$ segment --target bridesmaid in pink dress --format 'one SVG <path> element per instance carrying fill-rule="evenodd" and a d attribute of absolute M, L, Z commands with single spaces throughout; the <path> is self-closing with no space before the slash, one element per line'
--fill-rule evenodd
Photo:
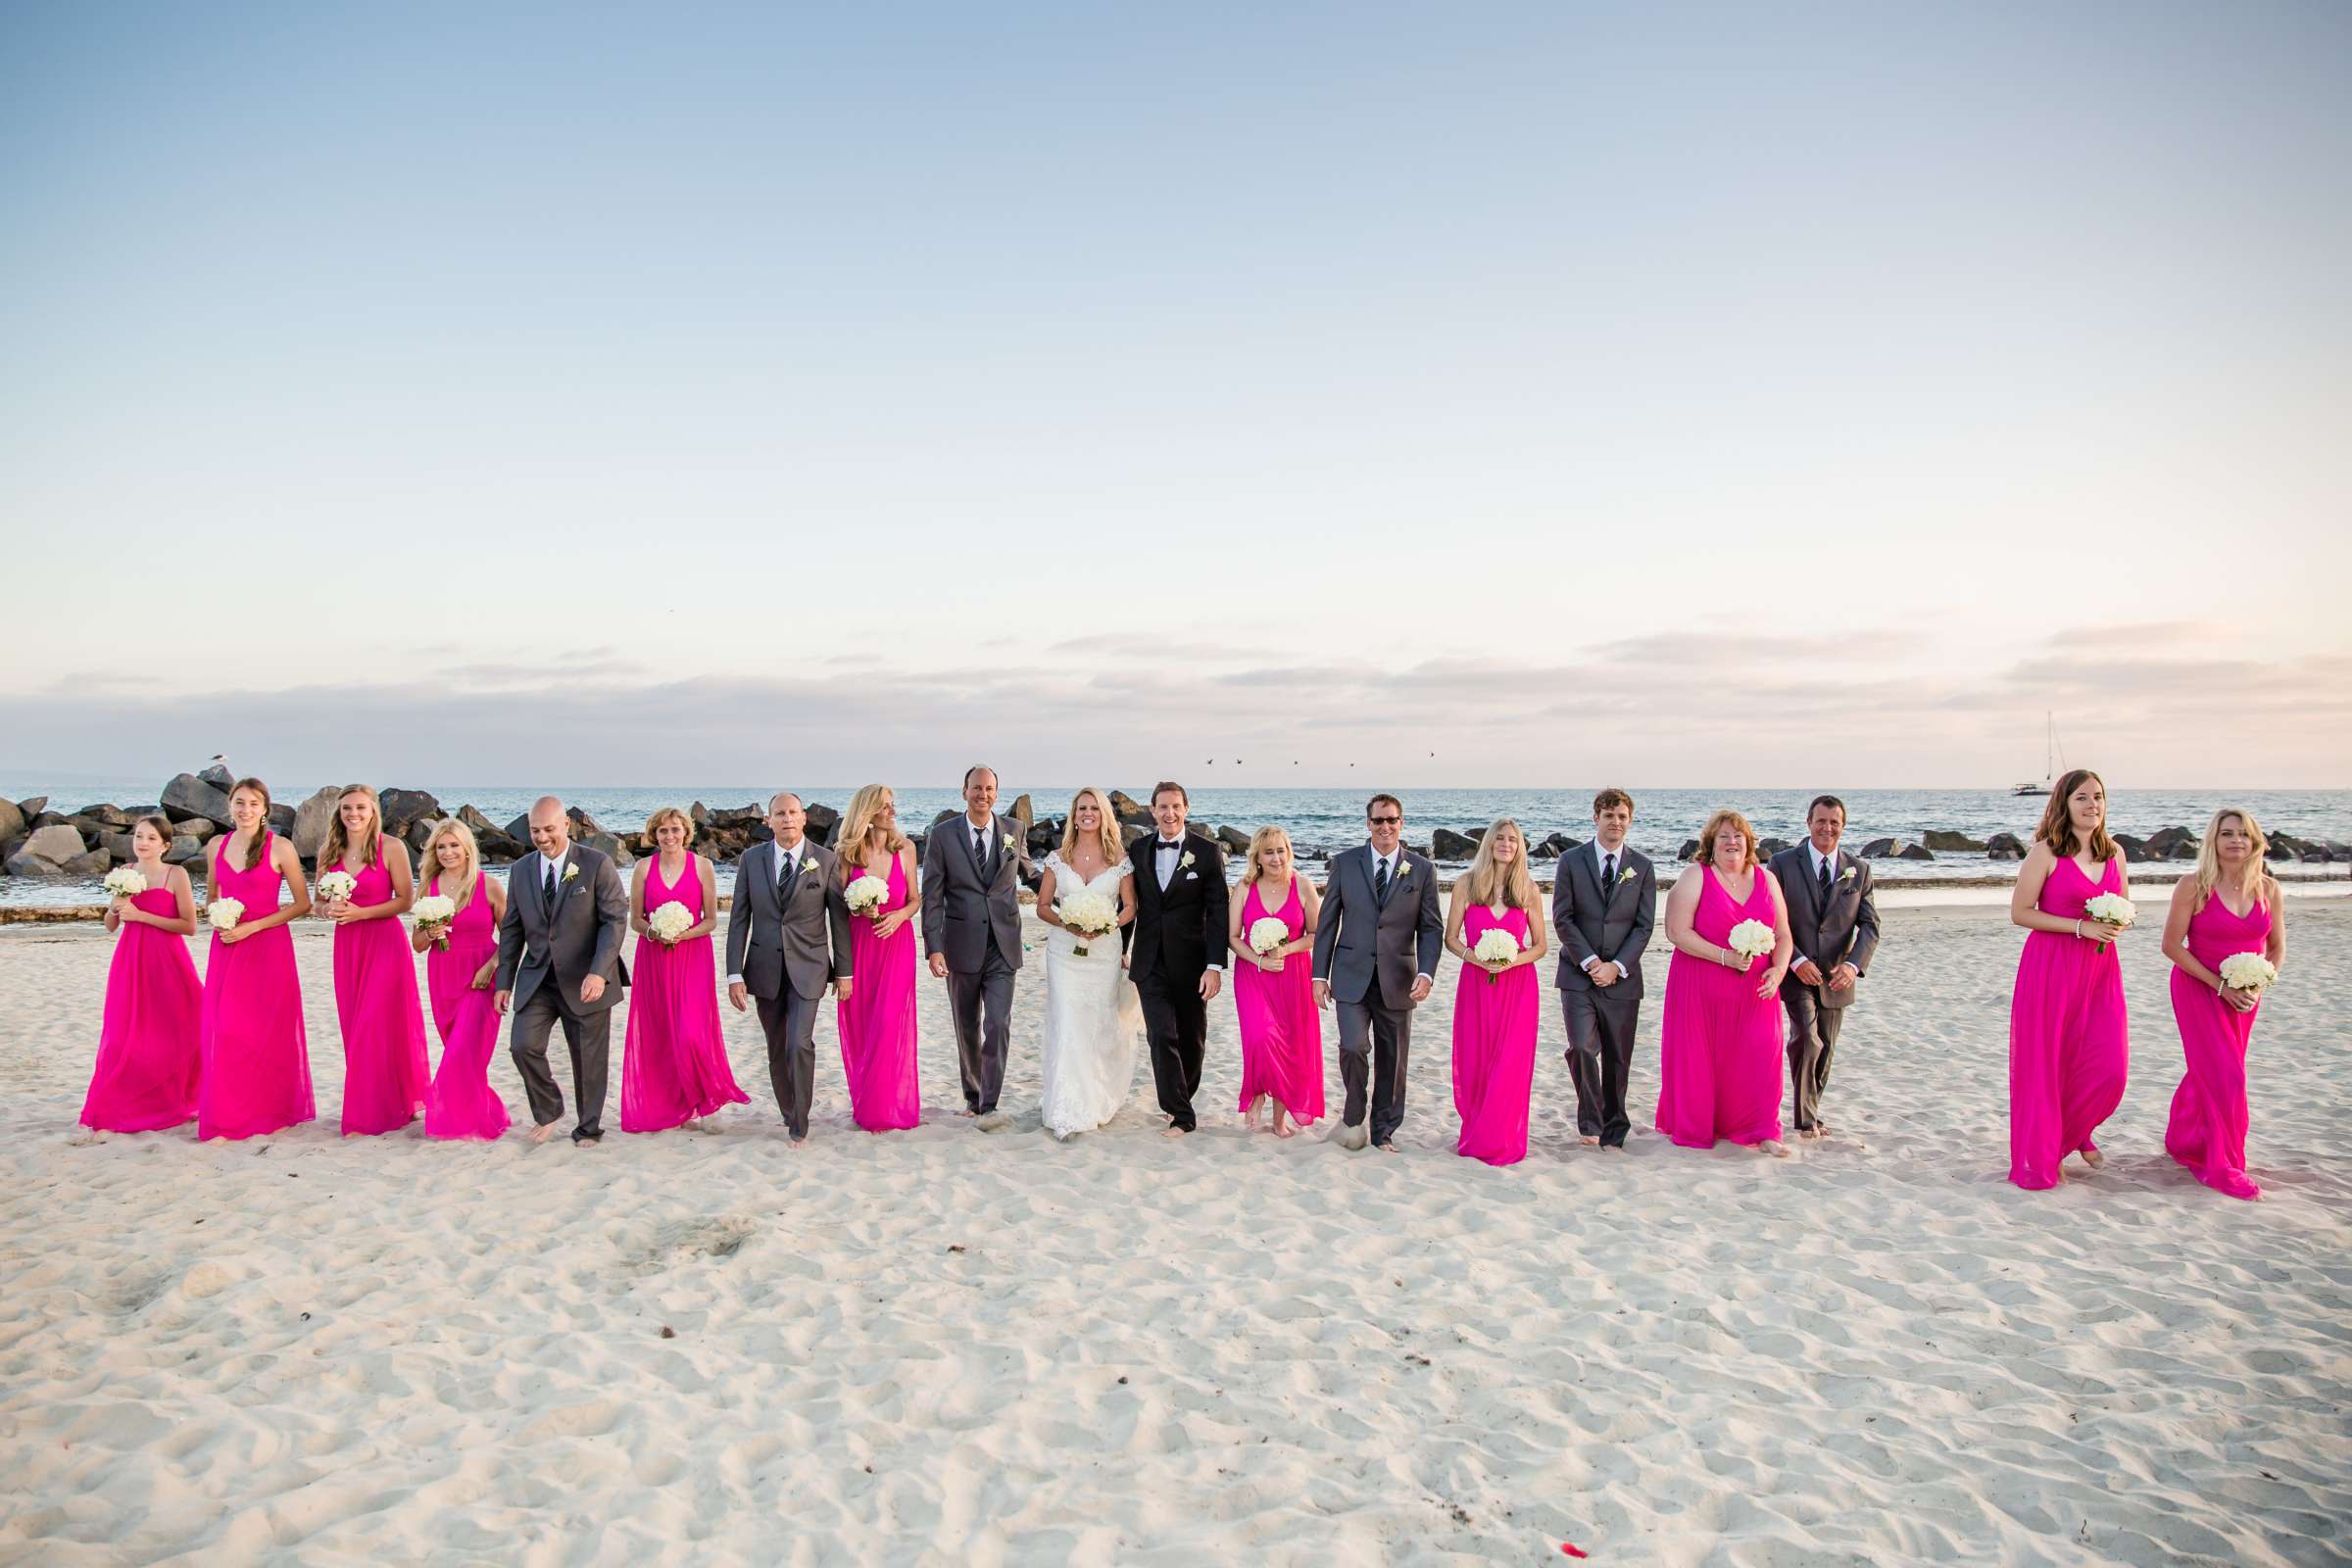
<path fill-rule="evenodd" d="M 206 967 L 200 1030 L 202 1072 L 197 1110 L 198 1135 L 202 1140 L 249 1138 L 312 1120 L 316 1115 L 299 982 L 289 922 L 310 912 L 311 904 L 299 857 L 292 846 L 267 827 L 270 796 L 260 780 L 247 777 L 231 790 L 232 830 L 212 845 L 210 901 L 234 900 L 243 906 L 239 921 L 226 931 L 215 926 Z"/>
<path fill-rule="evenodd" d="M 1654 1125 L 1680 1146 L 1706 1149 L 1720 1138 L 1788 1158 L 1780 1118 L 1783 1078 L 1778 991 L 1794 948 L 1778 880 L 1758 859 L 1756 836 L 1741 812 L 1721 809 L 1708 818 L 1694 864 L 1677 876 L 1666 905 L 1666 927 L 1673 949 L 1661 1024 L 1661 1091 Z M 1743 956 L 1728 946 L 1735 927 L 1758 921 L 1774 933 L 1770 952 Z"/>
<path fill-rule="evenodd" d="M 2031 1191 L 2054 1187 L 2064 1180 L 2060 1162 L 2076 1152 L 2092 1170 L 2106 1163 L 2093 1141 L 2093 1132 L 2121 1103 L 2129 1067 L 2128 1022 L 2116 940 L 2126 928 L 2087 917 L 2085 905 L 2103 892 L 2129 898 L 2122 854 L 2106 831 L 2104 782 L 2088 769 L 2074 769 L 2057 780 L 2012 892 L 2011 922 L 2028 929 L 2013 991 L 2009 1053 L 2012 1182 Z"/>
<path fill-rule="evenodd" d="M 631 896 L 631 924 L 640 934 L 625 1038 L 620 1125 L 628 1133 L 651 1133 L 692 1123 L 703 1131 L 716 1130 L 703 1120 L 729 1103 L 749 1103 L 731 1072 L 717 1002 L 717 974 L 712 940 L 717 905 L 714 874 L 708 858 L 690 852 L 691 824 L 683 810 L 665 806 L 649 817 L 645 832 L 658 854 L 636 864 Z M 683 907 L 693 923 L 671 944 L 652 934 L 651 914 L 673 903 Z"/>
<path fill-rule="evenodd" d="M 507 1105 L 487 1082 L 488 1067 L 498 1049 L 501 1019 L 494 1003 L 497 926 L 505 907 L 505 886 L 480 872 L 477 841 L 466 823 L 453 818 L 436 824 L 424 852 L 425 863 L 433 868 L 427 894 L 451 898 L 457 908 L 447 924 L 415 923 L 412 940 L 415 951 L 426 953 L 428 989 L 433 1018 L 444 1045 L 440 1062 L 426 1093 L 423 1129 L 429 1138 L 493 1140 L 502 1136 L 512 1121 Z"/>
<path fill-rule="evenodd" d="M 1536 965 L 1545 955 L 1548 940 L 1544 921 L 1537 916 L 1538 893 L 1529 870 L 1525 837 L 1514 820 L 1505 817 L 1490 824 L 1466 872 L 1453 884 L 1445 942 L 1462 962 L 1454 997 L 1452 1068 L 1454 1102 L 1462 1125 L 1456 1152 L 1497 1166 L 1519 1162 L 1526 1154 L 1541 995 Z M 1481 959 L 1476 952 L 1480 940 L 1496 929 L 1508 935 L 1517 951 L 1507 958 Z"/>
<path fill-rule="evenodd" d="M 1321 897 L 1309 879 L 1296 874 L 1292 845 L 1286 830 L 1268 824 L 1252 835 L 1244 869 L 1245 898 L 1232 906 L 1227 939 L 1234 957 L 1234 995 L 1244 1062 L 1238 1107 L 1252 1129 L 1259 1125 L 1261 1107 L 1272 1102 L 1274 1136 L 1288 1139 L 1325 1115 L 1324 1073 L 1319 1011 L 1313 1000 L 1310 956 Z M 1258 921 L 1279 919 L 1286 934 L 1283 943 L 1264 955 L 1253 949 L 1250 936 Z"/>
<path fill-rule="evenodd" d="M 343 1136 L 380 1134 L 400 1129 L 420 1116 L 431 1077 L 414 958 L 401 919 L 415 900 L 407 846 L 383 833 L 377 792 L 357 783 L 344 789 L 318 862 L 320 879 L 337 870 L 356 878 L 348 897 L 325 899 L 322 912 L 335 923 L 333 964 L 336 1005 L 347 1065 L 340 1129 Z"/>
<path fill-rule="evenodd" d="M 2185 1074 L 2172 1102 L 2166 1150 L 2204 1184 L 2228 1196 L 2252 1201 L 2262 1193 L 2245 1171 L 2245 1143 L 2249 1125 L 2245 1069 L 2248 1047 L 2260 1001 L 2261 990 L 2231 988 L 2219 972 L 2227 957 L 2255 953 L 2278 968 L 2284 954 L 2283 912 L 2278 884 L 2266 871 L 2267 841 L 2252 813 L 2236 807 L 2216 811 L 2200 850 L 2196 875 L 2175 885 L 2162 950 L 2174 963 L 2170 995 L 2185 1056 Z"/>
<path fill-rule="evenodd" d="M 843 824 L 839 864 L 846 889 L 867 874 L 887 881 L 888 894 L 875 911 L 851 918 L 855 982 L 837 1008 L 837 1020 L 855 1123 L 870 1132 L 910 1128 L 919 1124 L 914 921 L 921 906 L 912 845 L 897 824 L 894 793 L 878 783 L 858 790 Z"/>
<path fill-rule="evenodd" d="M 110 967 L 99 1050 L 79 1122 L 97 1134 L 145 1132 L 179 1126 L 195 1118 L 200 1077 L 200 1020 L 203 990 L 185 940 L 196 928 L 192 887 L 184 870 L 162 862 L 172 835 L 169 822 L 159 814 L 139 818 L 130 831 L 136 870 L 148 886 L 127 899 L 118 898 L 106 915 L 107 928 L 119 936 Z"/>

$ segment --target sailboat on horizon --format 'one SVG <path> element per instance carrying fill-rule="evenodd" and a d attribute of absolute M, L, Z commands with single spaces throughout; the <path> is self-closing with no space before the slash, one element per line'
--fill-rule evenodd
<path fill-rule="evenodd" d="M 2046 795 L 2054 783 L 2057 769 L 2064 765 L 2063 751 L 2056 739 L 2053 714 L 2045 710 L 2045 777 L 2039 784 L 2025 780 L 2013 786 L 2013 797 L 2029 797 Z"/>

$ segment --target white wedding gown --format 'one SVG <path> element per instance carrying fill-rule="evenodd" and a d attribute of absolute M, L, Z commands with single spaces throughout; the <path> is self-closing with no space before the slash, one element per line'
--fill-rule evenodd
<path fill-rule="evenodd" d="M 1041 1059 L 1043 1084 L 1041 1110 L 1044 1128 L 1060 1138 L 1106 1125 L 1129 1099 L 1144 1031 L 1140 1000 L 1121 963 L 1120 932 L 1087 940 L 1088 957 L 1076 956 L 1079 939 L 1062 927 L 1047 927 L 1047 998 Z M 1057 894 L 1065 898 L 1082 890 L 1101 893 L 1117 903 L 1119 883 L 1131 868 L 1115 863 L 1088 882 L 1053 854 L 1044 864 L 1054 873 Z"/>

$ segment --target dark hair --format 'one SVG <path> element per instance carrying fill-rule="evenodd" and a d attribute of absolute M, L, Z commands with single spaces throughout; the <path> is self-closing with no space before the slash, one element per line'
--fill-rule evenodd
<path fill-rule="evenodd" d="M 1592 810 L 1595 817 L 1605 810 L 1621 806 L 1631 813 L 1635 807 L 1634 799 L 1624 790 L 1614 787 L 1601 789 L 1593 798 Z"/>
<path fill-rule="evenodd" d="M 142 825 L 149 826 L 161 837 L 168 849 L 174 836 L 174 830 L 169 819 L 161 813 L 150 813 L 139 817 L 132 824 L 133 828 Z"/>
<path fill-rule="evenodd" d="M 1163 780 L 1154 785 L 1151 799 L 1154 807 L 1160 795 L 1167 792 L 1175 792 L 1189 809 L 1189 794 L 1180 783 L 1170 780 Z"/>
<path fill-rule="evenodd" d="M 250 841 L 246 853 L 244 870 L 251 871 L 261 863 L 265 842 L 270 830 L 269 821 L 271 800 L 268 786 L 257 777 L 246 777 L 236 781 L 229 793 L 232 798 L 239 791 L 250 790 L 259 794 L 264 802 L 258 829 Z"/>
<path fill-rule="evenodd" d="M 1805 818 L 1808 822 L 1814 811 L 1826 806 L 1834 808 L 1839 812 L 1841 823 L 1847 818 L 1847 812 L 1843 802 L 1833 795 L 1824 794 L 1814 798 L 1808 805 Z"/>
<path fill-rule="evenodd" d="M 990 773 L 992 779 L 997 779 L 1001 786 L 1001 777 L 994 768 L 986 764 L 973 764 L 965 770 L 960 788 L 969 789 L 974 774 L 984 771 Z"/>
<path fill-rule="evenodd" d="M 2071 819 L 2070 796 L 2086 781 L 2097 781 L 2104 793 L 2104 781 L 2093 771 L 2084 767 L 2068 770 L 2059 778 L 2053 788 L 2040 822 L 2034 835 L 2035 840 L 2048 843 L 2057 857 L 2072 858 L 2077 848 L 2076 832 Z M 2089 849 L 2102 863 L 2116 856 L 2117 847 L 2108 833 L 2103 812 L 2101 822 L 2092 834 Z"/>
<path fill-rule="evenodd" d="M 1395 808 L 1400 817 L 1403 813 L 1402 802 L 1396 797 L 1384 792 L 1375 794 L 1368 800 L 1365 809 L 1367 820 L 1373 814 L 1374 808 L 1384 802 Z"/>

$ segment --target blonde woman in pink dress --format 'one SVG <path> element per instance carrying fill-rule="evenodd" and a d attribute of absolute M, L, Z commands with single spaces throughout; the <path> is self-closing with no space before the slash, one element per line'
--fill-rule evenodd
<path fill-rule="evenodd" d="M 876 909 L 858 913 L 854 904 L 851 924 L 856 985 L 837 1005 L 837 1021 L 854 1120 L 867 1131 L 901 1130 L 920 1124 L 917 1054 L 915 920 L 921 908 L 913 844 L 898 825 L 894 793 L 886 786 L 873 784 L 858 789 L 842 823 L 838 870 L 846 893 L 866 875 L 882 882 L 888 892 Z"/>
<path fill-rule="evenodd" d="M 200 1140 L 241 1140 L 316 1118 L 301 994 L 289 923 L 309 913 L 311 904 L 300 858 L 292 845 L 269 829 L 270 794 L 259 778 L 239 780 L 230 793 L 232 830 L 212 841 L 209 904 L 231 899 L 243 906 L 239 919 L 226 930 L 215 925 L 206 966 L 200 1029 L 202 1063 L 197 1119 Z"/>
<path fill-rule="evenodd" d="M 334 923 L 333 965 L 336 1004 L 346 1062 L 341 1130 L 343 1136 L 382 1134 L 400 1129 L 421 1116 L 431 1076 L 413 956 L 401 918 L 415 902 L 408 847 L 383 833 L 378 798 L 372 787 L 357 784 L 345 788 L 318 859 L 320 879 L 337 870 L 356 878 L 348 896 L 322 900 L 321 912 Z"/>
<path fill-rule="evenodd" d="M 1243 1055 L 1239 1108 L 1251 1130 L 1264 1125 L 1263 1112 L 1271 1105 L 1271 1130 L 1277 1138 L 1292 1138 L 1326 1114 L 1320 1013 L 1313 997 L 1311 950 L 1322 898 L 1310 879 L 1297 872 L 1292 843 L 1285 829 L 1267 824 L 1252 834 L 1244 868 L 1241 898 L 1230 905 L 1228 943 L 1234 957 L 1234 996 Z M 1259 921 L 1280 920 L 1286 935 L 1280 945 L 1262 954 L 1252 945 L 1251 935 Z"/>
<path fill-rule="evenodd" d="M 1456 1152 L 1497 1166 L 1519 1162 L 1526 1154 L 1542 992 L 1535 965 L 1546 955 L 1548 939 L 1529 866 L 1526 839 L 1514 820 L 1505 817 L 1489 825 L 1465 873 L 1455 881 L 1451 894 L 1444 941 L 1462 964 L 1454 1000 L 1452 1069 L 1454 1102 L 1461 1124 Z M 1476 952 L 1481 939 L 1495 929 L 1506 933 L 1517 949 L 1508 958 L 1481 958 Z"/>
<path fill-rule="evenodd" d="M 185 940 L 197 929 L 192 887 L 185 870 L 162 861 L 172 835 L 169 822 L 161 815 L 148 815 L 132 825 L 133 870 L 147 883 L 143 891 L 116 899 L 106 915 L 106 928 L 118 938 L 110 967 L 98 1054 L 79 1120 L 96 1141 L 108 1133 L 134 1133 L 177 1127 L 195 1118 L 200 1078 L 202 987 Z"/>
<path fill-rule="evenodd" d="M 2246 1062 L 2251 1033 L 2260 1006 L 2261 987 L 2231 987 L 2220 972 L 2230 957 L 2243 954 L 2260 955 L 2276 969 L 2282 965 L 2285 946 L 2283 910 L 2278 885 L 2266 871 L 2267 840 L 2250 810 L 2230 806 L 2215 812 L 2200 849 L 2196 873 L 2175 885 L 2161 951 L 2173 961 L 2171 1000 L 2184 1054 L 2185 1072 L 2171 1104 L 2165 1149 L 2204 1185 L 2232 1198 L 2253 1201 L 2262 1192 L 2245 1170 L 2249 1122 Z"/>
<path fill-rule="evenodd" d="M 651 1133 L 689 1124 L 713 1132 L 707 1119 L 728 1104 L 749 1102 L 731 1072 L 717 1002 L 717 973 L 711 934 L 716 924 L 717 898 L 711 862 L 691 850 L 692 825 L 684 810 L 666 806 L 650 816 L 644 833 L 656 853 L 635 864 L 630 899 L 630 924 L 639 934 L 625 1039 L 621 1096 L 621 1129 L 628 1133 Z M 680 906 L 693 923 L 668 941 L 653 931 L 652 915 L 671 903 Z"/>
<path fill-rule="evenodd" d="M 489 1065 L 498 1050 L 502 1022 L 494 1002 L 497 933 L 507 896 L 504 884 L 481 873 L 477 842 L 465 822 L 452 818 L 435 824 L 422 856 L 428 869 L 427 895 L 449 898 L 456 906 L 452 919 L 439 925 L 416 921 L 411 945 L 426 956 L 428 994 L 434 1021 L 443 1043 L 440 1061 L 427 1091 L 423 1122 L 427 1138 L 497 1140 L 511 1125 L 511 1112 L 487 1081 Z"/>
<path fill-rule="evenodd" d="M 1654 1126 L 1680 1146 L 1704 1149 L 1723 1139 L 1788 1158 L 1779 1117 L 1784 1080 L 1778 991 L 1794 950 L 1779 881 L 1759 860 L 1754 830 L 1740 811 L 1717 810 L 1702 831 L 1696 861 L 1679 873 L 1666 902 L 1665 926 L 1673 949 L 1661 1024 L 1661 1088 Z M 1752 920 L 1773 932 L 1770 951 L 1745 956 L 1729 946 L 1734 930 Z"/>
<path fill-rule="evenodd" d="M 2088 769 L 2073 769 L 2057 780 L 2012 892 L 2011 922 L 2028 930 L 2013 990 L 2009 1062 L 2013 1184 L 2033 1191 L 2054 1187 L 2064 1179 L 2062 1160 L 2077 1152 L 2090 1169 L 2105 1164 L 2092 1135 L 2121 1102 L 2129 1071 L 2128 1018 L 2116 943 L 2127 929 L 2088 916 L 2087 904 L 2102 893 L 2130 897 L 2122 852 L 2106 831 L 2104 782 Z"/>

